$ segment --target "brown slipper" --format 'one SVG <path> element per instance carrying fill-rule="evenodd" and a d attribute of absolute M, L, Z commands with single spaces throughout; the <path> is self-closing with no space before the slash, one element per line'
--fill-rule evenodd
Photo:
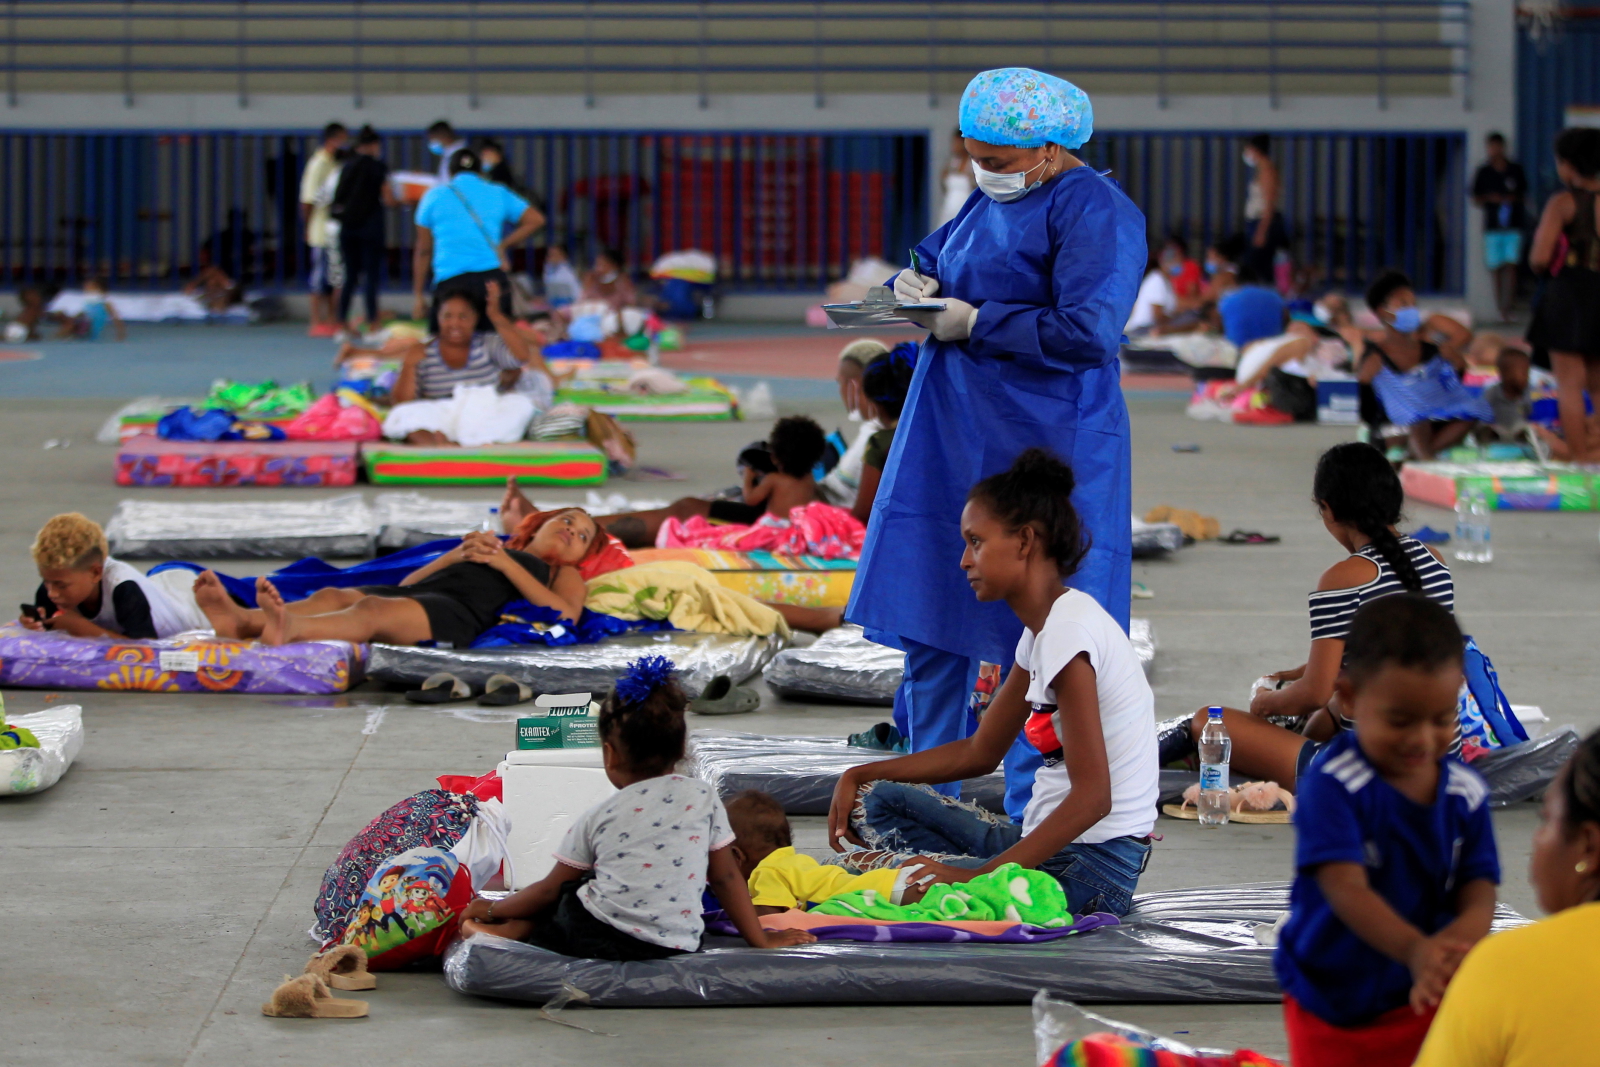
<path fill-rule="evenodd" d="M 317 975 L 331 988 L 348 991 L 361 991 L 376 989 L 376 977 L 367 969 L 367 957 L 362 949 L 353 945 L 341 945 L 311 956 L 303 973 Z"/>
<path fill-rule="evenodd" d="M 297 977 L 287 979 L 275 990 L 270 1000 L 262 1006 L 263 1014 L 271 1017 L 292 1018 L 358 1018 L 368 1016 L 369 1006 L 366 1001 L 346 1000 L 333 998 L 322 980 L 315 974 L 303 974 Z"/>

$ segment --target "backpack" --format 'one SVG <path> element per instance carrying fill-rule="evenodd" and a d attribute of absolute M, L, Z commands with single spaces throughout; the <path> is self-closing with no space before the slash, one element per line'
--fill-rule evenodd
<path fill-rule="evenodd" d="M 1528 740 L 1528 734 L 1514 713 L 1499 683 L 1497 673 L 1490 659 L 1469 635 L 1466 640 L 1463 662 L 1464 682 L 1459 699 L 1458 709 L 1464 758 L 1471 759 L 1473 749 L 1486 751 Z"/>

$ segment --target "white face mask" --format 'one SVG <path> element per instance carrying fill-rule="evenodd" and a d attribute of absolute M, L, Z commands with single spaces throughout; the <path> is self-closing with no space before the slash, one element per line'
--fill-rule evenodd
<path fill-rule="evenodd" d="M 1253 169 L 1256 167 L 1256 161 L 1254 156 L 1249 151 L 1244 151 L 1241 156 L 1243 164 L 1247 167 Z"/>
<path fill-rule="evenodd" d="M 1051 162 L 1047 157 L 1034 166 L 1022 172 L 1000 173 L 989 171 L 974 163 L 976 184 L 985 194 L 995 201 L 1003 203 L 1018 200 L 1042 184 L 1044 179 L 1028 184 L 1027 175 Z"/>
<path fill-rule="evenodd" d="M 619 276 L 619 272 L 614 271 L 606 274 L 600 275 L 598 279 L 601 284 L 609 284 L 615 281 Z"/>
<path fill-rule="evenodd" d="M 1324 324 L 1330 323 L 1333 317 L 1332 313 L 1328 307 L 1320 303 L 1313 305 L 1312 314 L 1320 322 Z"/>

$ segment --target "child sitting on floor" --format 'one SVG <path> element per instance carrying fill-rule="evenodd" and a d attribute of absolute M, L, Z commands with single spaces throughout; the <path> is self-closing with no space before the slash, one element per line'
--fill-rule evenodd
<path fill-rule="evenodd" d="M 1447 755 L 1456 733 L 1464 639 L 1448 609 L 1425 597 L 1411 592 L 1366 604 L 1350 625 L 1337 693 L 1356 725 L 1330 743 L 1304 775 L 1298 791 L 1296 867 L 1290 910 L 1274 963 L 1282 989 L 1291 1062 L 1297 1067 L 1399 1067 L 1412 1064 L 1450 978 L 1469 949 L 1489 932 L 1500 871 L 1488 805 L 1489 788 L 1480 776 Z"/>
<path fill-rule="evenodd" d="M 685 756 L 685 697 L 665 657 L 646 657 L 632 664 L 602 706 L 599 723 L 605 772 L 619 792 L 588 809 L 566 833 L 556 852 L 556 864 L 545 878 L 500 900 L 475 899 L 463 912 L 462 935 L 487 934 L 529 941 L 566 956 L 623 961 L 661 959 L 698 950 L 703 936 L 702 893 L 709 885 L 745 940 L 755 948 L 804 944 L 816 939 L 803 931 L 766 931 L 761 927 L 732 850 L 734 836 L 714 787 L 672 772 Z"/>
<path fill-rule="evenodd" d="M 75 337 L 100 340 L 108 327 L 113 328 L 118 341 L 126 341 L 126 326 L 109 297 L 108 285 L 102 278 L 91 278 L 84 282 L 85 304 L 80 312 L 64 321 L 56 339 Z"/>
<path fill-rule="evenodd" d="M 793 509 L 809 504 L 818 498 L 812 471 L 822 457 L 826 444 L 824 432 L 814 420 L 804 416 L 790 416 L 776 421 L 767 442 L 776 471 L 764 474 L 747 465 L 744 469 L 741 501 L 682 498 L 661 509 L 620 514 L 601 519 L 606 529 L 630 548 L 656 547 L 660 529 L 670 519 L 684 522 L 696 517 L 730 524 L 749 525 L 768 514 L 787 519 Z"/>
<path fill-rule="evenodd" d="M 30 630 L 49 630 L 81 637 L 120 636 L 135 639 L 151 639 L 208 627 L 193 598 L 167 585 L 159 575 L 153 578 L 110 556 L 103 528 L 77 512 L 52 517 L 41 529 L 30 549 L 41 579 L 33 605 L 25 605 L 19 622 Z M 187 586 L 187 573 L 178 571 L 179 581 Z"/>

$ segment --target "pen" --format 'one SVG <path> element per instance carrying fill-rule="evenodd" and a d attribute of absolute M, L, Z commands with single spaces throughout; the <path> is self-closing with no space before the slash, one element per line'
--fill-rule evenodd
<path fill-rule="evenodd" d="M 920 276 L 922 275 L 920 264 L 920 259 L 917 251 L 914 246 L 909 252 L 911 264 L 914 272 Z"/>

